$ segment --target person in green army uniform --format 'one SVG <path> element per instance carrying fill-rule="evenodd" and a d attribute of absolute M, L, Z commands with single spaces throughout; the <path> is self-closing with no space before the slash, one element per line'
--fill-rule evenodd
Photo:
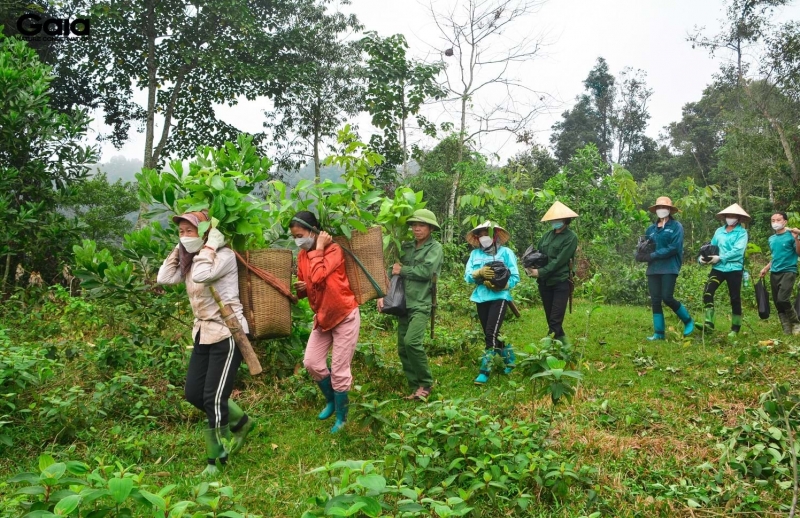
<path fill-rule="evenodd" d="M 432 302 L 432 293 L 433 277 L 439 274 L 443 260 L 443 246 L 432 237 L 432 231 L 441 229 L 435 216 L 431 210 L 419 209 L 408 220 L 415 240 L 403 243 L 400 255 L 400 262 L 394 264 L 390 271 L 391 275 L 401 275 L 405 292 L 407 313 L 399 317 L 398 328 L 398 352 L 406 378 L 413 393 L 407 399 L 421 400 L 430 397 L 433 380 L 426 353 L 423 346 L 423 340 L 430 318 Z M 378 311 L 382 310 L 383 298 L 377 300 Z"/>
<path fill-rule="evenodd" d="M 543 304 L 548 325 L 548 334 L 552 334 L 554 338 L 565 344 L 571 344 L 563 329 L 563 322 L 571 292 L 571 262 L 577 249 L 578 241 L 577 235 L 568 227 L 572 220 L 579 215 L 557 200 L 540 220 L 544 222 L 550 222 L 552 229 L 544 234 L 537 245 L 539 251 L 545 254 L 548 258 L 547 264 L 540 268 L 525 268 L 528 274 L 538 279 L 538 286 Z"/>

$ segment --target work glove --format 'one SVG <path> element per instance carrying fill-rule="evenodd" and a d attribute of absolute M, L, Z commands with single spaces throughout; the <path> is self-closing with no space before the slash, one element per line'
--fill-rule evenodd
<path fill-rule="evenodd" d="M 480 268 L 473 270 L 473 272 L 471 274 L 472 278 L 477 281 L 481 279 L 482 278 L 481 271 L 482 273 L 482 268 Z"/>
<path fill-rule="evenodd" d="M 489 266 L 485 266 L 481 268 L 481 277 L 485 279 L 493 279 L 495 276 L 494 270 L 490 267 Z"/>
<path fill-rule="evenodd" d="M 720 256 L 716 255 L 712 255 L 714 256 L 710 256 L 709 260 L 710 264 L 716 264 L 720 262 Z"/>
<path fill-rule="evenodd" d="M 207 241 L 206 242 L 206 246 L 207 246 L 215 251 L 224 245 L 225 239 L 221 232 L 215 228 L 211 228 L 209 232 Z"/>
<path fill-rule="evenodd" d="M 487 280 L 483 282 L 483 285 L 492 290 L 495 290 L 495 286 L 489 281 Z"/>
<path fill-rule="evenodd" d="M 709 263 L 704 259 L 704 257 L 703 256 L 699 256 L 698 258 L 698 262 L 704 265 Z"/>

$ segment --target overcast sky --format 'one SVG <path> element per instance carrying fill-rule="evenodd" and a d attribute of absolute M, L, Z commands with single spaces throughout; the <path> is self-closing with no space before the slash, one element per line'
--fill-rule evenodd
<path fill-rule="evenodd" d="M 539 56 L 525 65 L 518 73 L 525 83 L 553 97 L 554 105 L 550 112 L 537 117 L 533 127 L 541 144 L 548 144 L 549 128 L 583 91 L 582 83 L 599 56 L 605 57 L 615 77 L 625 67 L 643 69 L 647 74 L 647 83 L 655 92 L 649 103 L 651 118 L 647 134 L 656 139 L 663 126 L 680 118 L 682 105 L 699 99 L 704 88 L 718 69 L 723 56 L 712 59 L 705 50 L 692 48 L 685 37 L 696 26 L 706 26 L 710 35 L 716 33 L 724 13 L 722 0 L 548 0 L 535 15 L 529 16 L 519 29 L 543 37 L 547 43 Z M 419 3 L 415 0 L 352 0 L 350 6 L 341 6 L 342 10 L 355 13 L 368 30 L 373 30 L 384 36 L 402 32 L 408 39 L 411 56 L 435 60 L 444 49 L 426 3 Z M 261 115 L 268 102 L 245 102 L 231 108 L 221 106 L 218 115 L 245 131 L 260 132 L 263 119 Z M 142 159 L 143 135 L 134 133 L 130 141 L 119 151 L 107 144 L 102 147 L 104 161 L 117 154 Z M 521 148 L 500 137 L 484 143 L 484 151 L 499 154 L 502 162 Z M 784 20 L 800 18 L 800 7 L 794 5 L 779 11 L 777 19 Z M 428 114 L 438 122 L 451 119 L 441 108 L 431 107 Z M 364 141 L 372 131 L 366 117 L 357 120 Z M 447 0 L 435 0 L 435 6 L 443 6 Z M 100 123 L 94 123 L 95 129 L 100 129 Z"/>

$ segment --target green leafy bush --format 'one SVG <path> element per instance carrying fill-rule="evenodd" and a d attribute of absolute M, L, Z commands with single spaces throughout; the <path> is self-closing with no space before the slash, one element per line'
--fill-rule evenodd
<path fill-rule="evenodd" d="M 249 514 L 240 503 L 242 495 L 236 495 L 231 487 L 215 482 L 202 482 L 194 486 L 183 500 L 176 495 L 177 485 L 168 485 L 162 488 L 146 483 L 146 473 L 133 466 L 124 467 L 118 463 L 114 466 L 103 464 L 101 460 L 93 471 L 86 463 L 75 461 L 59 462 L 45 453 L 38 458 L 38 472 L 21 473 L 9 479 L 8 483 L 23 486 L 16 492 L 18 496 L 13 503 L 5 502 L 6 506 L 29 512 L 25 516 L 43 518 L 59 516 L 72 516 L 77 518 L 106 516 L 118 518 L 138 516 L 201 517 L 258 518 L 258 515 Z"/>

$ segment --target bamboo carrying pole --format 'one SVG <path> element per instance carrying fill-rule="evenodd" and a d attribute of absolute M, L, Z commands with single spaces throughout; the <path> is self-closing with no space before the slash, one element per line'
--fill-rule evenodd
<path fill-rule="evenodd" d="M 259 375 L 263 370 L 246 334 L 242 331 L 241 326 L 233 310 L 228 304 L 224 304 L 216 290 L 212 286 L 208 286 L 212 295 L 219 306 L 223 319 L 230 330 L 236 344 L 243 356 L 251 375 Z"/>

